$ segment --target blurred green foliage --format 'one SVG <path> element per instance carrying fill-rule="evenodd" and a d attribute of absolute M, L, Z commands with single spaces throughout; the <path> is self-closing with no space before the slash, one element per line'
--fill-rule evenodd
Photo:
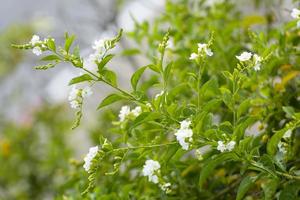
<path fill-rule="evenodd" d="M 23 53 L 15 49 L 10 47 L 12 43 L 19 43 L 23 42 L 27 39 L 32 35 L 34 30 L 33 30 L 32 26 L 28 25 L 23 25 L 17 24 L 8 27 L 0 32 L 0 79 L 2 78 L 10 72 L 14 70 L 18 63 L 22 62 Z"/>

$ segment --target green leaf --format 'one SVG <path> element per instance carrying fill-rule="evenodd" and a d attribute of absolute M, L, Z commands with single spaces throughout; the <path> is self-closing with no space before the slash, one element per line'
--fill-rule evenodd
<path fill-rule="evenodd" d="M 218 82 L 216 78 L 211 78 L 210 80 L 203 84 L 199 92 L 203 98 L 208 98 L 213 97 L 215 98 L 219 93 Z"/>
<path fill-rule="evenodd" d="M 104 70 L 103 69 L 102 74 L 106 81 L 107 81 L 114 86 L 117 86 L 117 77 L 115 73 L 116 72 L 114 72 L 110 70 Z"/>
<path fill-rule="evenodd" d="M 54 40 L 55 39 L 49 38 L 47 41 L 47 45 L 49 49 L 55 52 L 56 50 L 56 46 Z"/>
<path fill-rule="evenodd" d="M 289 106 L 283 106 L 282 108 L 285 113 L 286 113 L 286 117 L 288 118 L 292 118 L 295 113 L 295 111 L 293 107 Z"/>
<path fill-rule="evenodd" d="M 75 35 L 68 36 L 68 34 L 66 34 L 65 49 L 66 52 L 69 52 L 71 46 L 75 38 Z"/>
<path fill-rule="evenodd" d="M 220 89 L 220 90 L 222 94 L 222 99 L 223 101 L 230 110 L 233 110 L 232 99 L 232 94 L 229 89 L 223 87 L 221 88 Z"/>
<path fill-rule="evenodd" d="M 239 186 L 236 198 L 236 200 L 242 200 L 245 195 L 249 189 L 253 186 L 255 182 L 258 178 L 258 176 L 252 176 L 254 177 L 248 176 L 246 176 L 241 182 Z"/>
<path fill-rule="evenodd" d="M 82 75 L 74 78 L 69 82 L 69 86 L 70 85 L 86 81 L 88 81 L 95 80 L 88 74 L 84 74 Z"/>
<path fill-rule="evenodd" d="M 160 118 L 161 116 L 161 114 L 157 112 L 144 112 L 138 116 L 133 122 L 132 126 L 129 128 L 132 129 L 146 122 L 153 121 Z"/>
<path fill-rule="evenodd" d="M 171 70 L 173 66 L 173 62 L 170 62 L 165 68 L 163 72 L 164 80 L 167 81 L 169 77 Z"/>
<path fill-rule="evenodd" d="M 54 55 L 49 55 L 42 58 L 41 61 L 50 61 L 57 60 L 61 60 L 59 56 L 58 58 L 58 56 L 53 54 Z"/>
<path fill-rule="evenodd" d="M 148 66 L 145 66 L 140 68 L 135 72 L 134 73 L 131 78 L 131 83 L 133 90 L 136 90 L 137 85 L 139 80 L 140 80 L 140 78 L 145 70 L 146 70 Z"/>
<path fill-rule="evenodd" d="M 98 72 L 101 74 L 103 70 L 103 69 L 106 65 L 114 56 L 114 54 L 110 54 L 106 55 L 99 63 L 97 63 L 98 68 Z"/>
<path fill-rule="evenodd" d="M 300 181 L 293 181 L 285 185 L 284 189 L 281 192 L 279 198 L 279 200 L 299 200 L 300 183 Z"/>
<path fill-rule="evenodd" d="M 261 184 L 261 186 L 264 192 L 264 199 L 267 200 L 274 199 L 274 196 L 276 192 L 279 182 L 279 179 L 271 179 L 269 178 Z"/>
<path fill-rule="evenodd" d="M 222 102 L 222 100 L 220 99 L 215 98 L 217 99 L 213 99 L 205 103 L 205 104 L 202 109 L 203 111 L 210 112 L 213 110 L 218 108 Z"/>
<path fill-rule="evenodd" d="M 138 54 L 140 54 L 141 53 L 139 49 L 133 48 L 131 49 L 127 49 L 122 52 L 122 55 L 125 56 L 132 56 Z"/>
<path fill-rule="evenodd" d="M 123 95 L 117 94 L 111 94 L 109 95 L 103 99 L 101 103 L 99 105 L 97 109 L 101 109 L 102 108 L 118 101 L 126 99 Z"/>
<path fill-rule="evenodd" d="M 203 185 L 207 179 L 213 172 L 215 168 L 219 165 L 223 164 L 223 162 L 234 159 L 234 155 L 230 152 L 226 152 L 217 155 L 209 160 L 204 164 L 202 169 L 201 172 L 199 180 L 199 185 L 200 189 L 203 189 Z"/>
<path fill-rule="evenodd" d="M 241 115 L 245 113 L 249 109 L 251 105 L 250 103 L 250 99 L 248 99 L 244 101 L 238 106 L 237 115 L 237 116 L 239 119 Z"/>
<path fill-rule="evenodd" d="M 155 72 L 160 73 L 160 71 L 157 65 L 151 64 L 149 65 L 148 65 L 151 70 Z"/>

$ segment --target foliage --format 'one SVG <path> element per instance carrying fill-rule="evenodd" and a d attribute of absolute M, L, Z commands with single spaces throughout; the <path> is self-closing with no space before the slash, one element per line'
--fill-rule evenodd
<path fill-rule="evenodd" d="M 24 120 L 23 124 L 16 124 L 6 121 L 1 121 L 0 126 L 0 171 L 1 175 L 0 180 L 0 199 L 42 199 L 48 196 L 53 196 L 63 184 L 67 177 L 69 165 L 69 161 L 72 151 L 66 140 L 69 130 L 70 122 L 62 111 L 64 107 L 60 106 L 52 107 L 48 105 L 44 105 L 36 110 L 33 114 L 28 114 Z"/>
<path fill-rule="evenodd" d="M 122 29 L 114 38 L 97 41 L 93 48 L 97 51 L 92 56 L 96 69 L 91 70 L 86 60 L 80 56 L 79 48 L 73 46 L 74 36 L 65 35 L 65 45 L 58 45 L 52 37 L 26 44 L 12 46 L 22 49 L 32 49 L 36 55 L 48 53 L 42 60 L 47 62 L 36 69 L 49 69 L 64 61 L 79 69 L 83 74 L 71 80 L 69 84 L 106 84 L 116 91 L 106 97 L 99 105 L 98 110 L 117 102 L 129 103 L 122 107 L 118 119 L 114 111 L 107 113 L 101 132 L 96 132 L 98 152 L 90 152 L 85 159 L 87 182 L 82 182 L 83 169 L 78 169 L 63 193 L 58 199 L 71 199 L 82 198 L 97 199 L 242 199 L 246 197 L 254 199 L 296 199 L 299 193 L 299 128 L 300 124 L 299 83 L 298 29 L 296 25 L 297 19 L 287 23 L 277 24 L 271 11 L 264 15 L 245 16 L 231 1 L 221 1 L 209 6 L 206 1 L 193 1 L 179 0 L 166 2 L 166 11 L 151 24 L 147 22 L 139 23 L 135 21 L 136 29 L 128 35 L 135 40 L 139 51 L 127 50 L 147 57 L 149 62 L 137 70 L 131 77 L 131 91 L 126 91 L 119 86 L 116 74 L 109 67 L 110 60 L 116 55 L 110 53 L 122 37 Z M 75 91 L 80 100 L 75 103 L 72 97 L 72 105 L 77 111 L 76 128 L 81 120 L 84 88 Z"/>

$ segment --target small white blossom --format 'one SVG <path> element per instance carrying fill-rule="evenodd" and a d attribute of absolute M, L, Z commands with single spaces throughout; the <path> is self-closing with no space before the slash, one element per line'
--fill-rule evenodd
<path fill-rule="evenodd" d="M 167 183 L 160 185 L 160 187 L 163 191 L 167 192 L 170 191 L 171 183 L 167 182 L 169 183 Z"/>
<path fill-rule="evenodd" d="M 187 150 L 189 149 L 189 144 L 186 140 L 187 138 L 189 142 L 190 140 L 191 142 L 193 133 L 191 129 L 179 129 L 175 134 L 176 138 L 180 145 L 181 145 L 182 149 Z"/>
<path fill-rule="evenodd" d="M 194 60 L 198 58 L 199 57 L 197 53 L 192 53 L 189 58 L 190 60 Z"/>
<path fill-rule="evenodd" d="M 222 141 L 218 141 L 217 151 L 218 149 L 220 152 L 231 151 L 233 150 L 236 144 L 236 143 L 235 141 L 231 141 L 226 144 Z"/>
<path fill-rule="evenodd" d="M 130 107 L 128 106 L 122 106 L 120 112 L 118 116 L 119 116 L 119 121 L 122 122 L 123 122 L 130 113 Z"/>
<path fill-rule="evenodd" d="M 39 43 L 40 41 L 41 43 L 40 38 L 38 35 L 33 35 L 31 41 L 30 42 L 32 46 L 33 44 L 33 46 Z"/>
<path fill-rule="evenodd" d="M 76 100 L 72 100 L 71 102 L 70 100 L 70 107 L 74 109 L 78 109 L 80 107 L 80 103 Z"/>
<path fill-rule="evenodd" d="M 93 93 L 90 87 L 85 87 L 82 91 L 82 97 L 84 98 L 93 94 Z"/>
<path fill-rule="evenodd" d="M 90 169 L 90 168 L 92 161 L 97 154 L 99 148 L 97 147 L 99 146 L 93 146 L 95 147 L 91 147 L 89 150 L 88 154 L 85 156 L 84 161 L 84 166 L 83 164 L 84 169 L 88 172 Z"/>
<path fill-rule="evenodd" d="M 105 50 L 105 42 L 109 39 L 107 38 L 102 38 L 104 39 L 97 40 L 95 41 L 93 46 L 92 47 L 98 54 L 102 54 Z"/>
<path fill-rule="evenodd" d="M 180 129 L 188 129 L 191 124 L 191 121 L 189 120 L 184 120 L 180 122 L 180 127 L 181 125 Z"/>
<path fill-rule="evenodd" d="M 279 151 L 280 152 L 284 154 L 288 153 L 287 152 L 286 148 L 284 143 L 280 141 L 277 146 Z"/>
<path fill-rule="evenodd" d="M 262 58 L 256 54 L 253 55 L 254 63 L 254 69 L 255 71 L 259 71 L 260 69 Z"/>
<path fill-rule="evenodd" d="M 234 141 L 230 141 L 230 142 L 226 144 L 226 148 L 228 151 L 232 151 L 234 149 L 236 142 Z"/>
<path fill-rule="evenodd" d="M 192 129 L 189 128 L 190 124 L 191 126 L 191 121 L 189 120 L 184 120 L 180 122 L 180 129 L 178 129 L 175 133 L 176 138 L 179 143 L 182 147 L 182 149 L 187 150 L 189 149 L 189 144 L 188 142 L 192 141 L 192 137 L 193 133 Z"/>
<path fill-rule="evenodd" d="M 38 55 L 36 56 L 40 56 L 42 53 L 42 49 L 41 48 L 37 46 L 38 47 L 34 47 L 32 50 L 33 54 Z"/>
<path fill-rule="evenodd" d="M 213 53 L 211 49 L 209 48 L 208 48 L 207 44 L 198 43 L 198 53 L 201 54 L 201 52 L 204 52 L 206 55 L 211 56 L 213 55 Z"/>
<path fill-rule="evenodd" d="M 222 142 L 224 141 L 218 141 L 217 151 L 218 149 L 221 153 L 222 152 L 226 151 L 226 145 Z"/>
<path fill-rule="evenodd" d="M 290 138 L 292 134 L 292 130 L 290 129 L 288 130 L 284 133 L 283 138 Z"/>
<path fill-rule="evenodd" d="M 300 10 L 296 8 L 294 8 L 293 10 L 292 8 L 291 17 L 293 17 L 295 19 L 300 19 Z"/>
<path fill-rule="evenodd" d="M 239 61 L 244 62 L 250 60 L 252 56 L 252 53 L 250 52 L 243 52 L 240 56 L 236 56 L 236 57 Z"/>
<path fill-rule="evenodd" d="M 131 113 L 136 117 L 141 114 L 142 110 L 143 109 L 139 106 L 138 106 L 132 110 Z"/>
<path fill-rule="evenodd" d="M 144 165 L 142 170 L 143 176 L 148 176 L 148 179 L 150 182 L 157 183 L 159 182 L 158 177 L 155 173 L 156 172 L 161 168 L 159 167 L 161 167 L 159 162 L 154 160 L 147 160 Z"/>
<path fill-rule="evenodd" d="M 76 88 L 76 86 L 73 86 L 69 94 L 68 100 L 71 101 L 75 99 L 76 99 L 80 92 L 79 89 Z"/>

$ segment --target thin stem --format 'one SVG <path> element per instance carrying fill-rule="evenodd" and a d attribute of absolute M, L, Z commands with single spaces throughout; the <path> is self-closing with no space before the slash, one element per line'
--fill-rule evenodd
<path fill-rule="evenodd" d="M 202 75 L 204 70 L 204 66 L 205 62 L 204 61 L 201 61 L 197 62 L 198 66 L 197 77 L 197 107 L 198 111 L 200 110 L 201 96 L 200 90 L 201 88 L 201 83 Z"/>
<path fill-rule="evenodd" d="M 277 174 L 285 177 L 289 179 L 296 180 L 300 180 L 300 176 L 296 176 L 288 174 L 289 173 L 284 173 L 276 171 Z"/>
<path fill-rule="evenodd" d="M 177 142 L 174 142 L 170 143 L 160 144 L 148 145 L 142 146 L 132 147 L 128 147 L 120 148 L 112 150 L 112 151 L 125 150 L 129 150 L 127 149 L 131 150 L 145 148 L 155 148 L 165 146 L 177 144 Z"/>
<path fill-rule="evenodd" d="M 98 76 L 98 75 L 83 67 L 79 67 L 83 70 L 91 75 L 99 81 L 101 81 L 105 83 L 113 88 L 117 90 L 123 94 L 130 97 L 133 100 L 140 103 L 144 104 L 144 103 L 140 101 L 131 94 L 113 85 L 112 84 L 101 77 Z M 54 51 L 52 51 L 52 52 L 63 60 L 63 61 L 67 62 L 70 60 L 65 59 L 63 56 L 58 53 Z M 108 51 L 106 51 L 105 51 L 103 56 L 102 58 L 102 60 L 107 52 Z"/>

